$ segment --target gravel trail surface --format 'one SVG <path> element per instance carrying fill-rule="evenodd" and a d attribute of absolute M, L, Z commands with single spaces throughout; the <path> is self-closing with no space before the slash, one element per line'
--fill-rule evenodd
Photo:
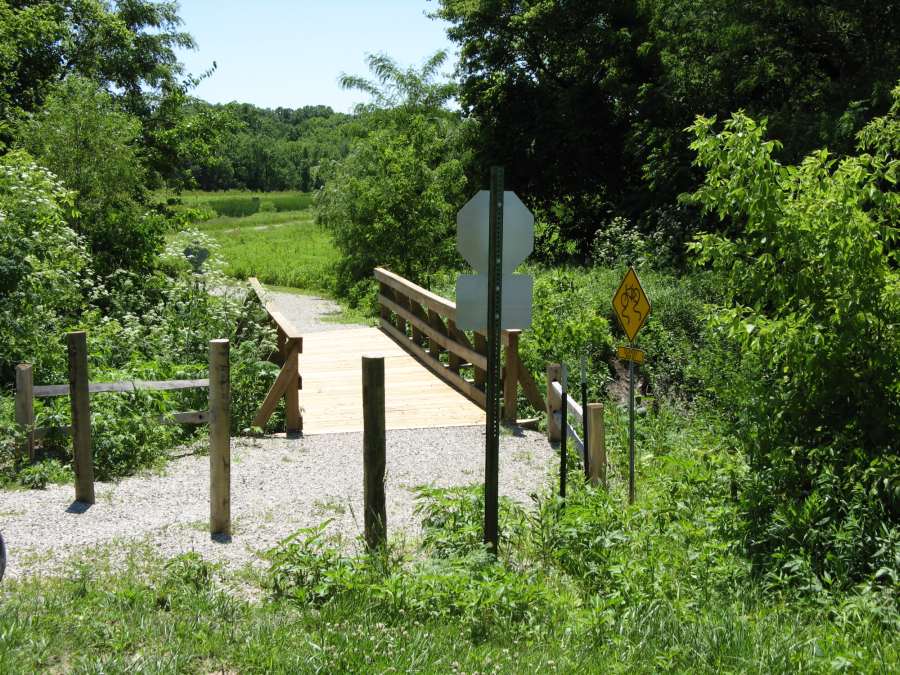
<path fill-rule="evenodd" d="M 345 329 L 349 324 L 323 320 L 329 315 L 336 315 L 342 310 L 338 304 L 330 300 L 310 295 L 303 295 L 267 290 L 268 294 L 274 301 L 284 316 L 299 330 L 301 334 L 305 333 Z"/>
<path fill-rule="evenodd" d="M 105 544 L 125 549 L 130 542 L 142 542 L 165 557 L 193 550 L 232 569 L 260 561 L 258 555 L 297 530 L 331 519 L 328 529 L 348 549 L 357 549 L 362 528 L 362 436 L 358 432 L 297 438 L 234 439 L 232 451 L 232 518 L 234 533 L 231 542 L 213 541 L 208 533 L 208 456 L 191 454 L 169 462 L 164 475 L 131 477 L 118 483 L 97 483 L 97 503 L 85 510 L 73 502 L 74 490 L 71 485 L 53 486 L 41 491 L 0 491 L 0 523 L 9 551 L 7 574 L 12 577 L 61 573 L 66 570 L 71 556 L 90 555 L 91 549 Z M 479 484 L 483 481 L 484 427 L 389 431 L 387 435 L 387 519 L 390 538 L 412 538 L 419 535 L 419 520 L 414 514 L 416 486 L 427 485 L 444 487 Z M 554 455 L 542 433 L 522 431 L 501 438 L 500 493 L 524 504 L 530 503 L 529 495 L 545 486 Z"/>

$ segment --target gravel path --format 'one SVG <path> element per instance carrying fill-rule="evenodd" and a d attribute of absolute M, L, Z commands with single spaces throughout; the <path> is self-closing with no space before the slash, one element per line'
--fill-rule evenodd
<path fill-rule="evenodd" d="M 258 554 L 298 529 L 333 519 L 328 528 L 349 549 L 357 549 L 362 528 L 362 437 L 357 433 L 295 438 L 234 439 L 232 451 L 232 515 L 234 534 L 231 542 L 213 542 L 208 533 L 208 458 L 196 454 L 170 461 L 163 476 L 132 477 L 117 483 L 97 483 L 97 503 L 83 511 L 73 502 L 73 486 L 54 486 L 42 491 L 0 491 L 0 523 L 9 551 L 7 574 L 13 577 L 53 574 L 63 571 L 70 556 L 88 554 L 96 546 L 112 545 L 113 550 L 125 550 L 128 543 L 141 542 L 165 557 L 192 550 L 234 569 L 259 560 Z M 421 485 L 448 486 L 477 484 L 483 481 L 484 427 L 388 431 L 387 518 L 391 539 L 416 537 L 419 533 L 418 519 L 414 515 L 414 488 Z M 544 487 L 554 454 L 542 433 L 524 431 L 501 438 L 500 493 L 522 503 L 530 503 L 529 495 Z"/>
<path fill-rule="evenodd" d="M 268 290 L 268 293 L 277 305 L 282 313 L 302 334 L 307 333 L 341 329 L 346 328 L 348 324 L 324 321 L 325 316 L 338 314 L 341 310 L 340 306 L 333 301 L 314 296 L 280 292 Z"/>

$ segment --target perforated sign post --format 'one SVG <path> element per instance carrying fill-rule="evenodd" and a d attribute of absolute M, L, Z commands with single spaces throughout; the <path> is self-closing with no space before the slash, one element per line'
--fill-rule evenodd
<path fill-rule="evenodd" d="M 501 364 L 501 333 L 502 329 L 525 328 L 530 325 L 532 284 L 531 276 L 512 275 L 514 268 L 527 257 L 533 248 L 533 216 L 513 192 L 504 192 L 504 173 L 502 167 L 491 167 L 490 191 L 480 191 L 457 213 L 458 249 L 479 275 L 460 275 L 457 281 L 457 311 L 456 324 L 459 329 L 487 332 L 485 485 L 484 541 L 496 553 L 498 542 L 498 489 Z"/>
<path fill-rule="evenodd" d="M 635 500 L 635 480 L 634 419 L 635 415 L 634 402 L 634 371 L 635 363 L 644 363 L 644 352 L 635 347 L 635 338 L 646 322 L 651 310 L 650 302 L 643 289 L 634 269 L 630 267 L 613 298 L 613 308 L 630 343 L 630 347 L 620 347 L 618 351 L 619 356 L 629 361 L 629 503 L 633 504 Z"/>

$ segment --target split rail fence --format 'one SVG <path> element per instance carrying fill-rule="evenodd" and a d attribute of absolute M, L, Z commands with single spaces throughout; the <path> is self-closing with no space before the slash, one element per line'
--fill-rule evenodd
<path fill-rule="evenodd" d="M 52 434 L 71 435 L 73 444 L 76 501 L 91 504 L 95 502 L 94 479 L 91 432 L 90 395 L 102 393 L 123 393 L 139 391 L 169 391 L 199 388 L 209 388 L 209 410 L 178 412 L 157 419 L 164 424 L 210 425 L 211 505 L 211 531 L 215 534 L 230 534 L 230 376 L 228 340 L 211 340 L 209 347 L 209 378 L 159 381 L 132 380 L 113 382 L 89 382 L 87 333 L 78 331 L 67 334 L 69 384 L 35 386 L 32 364 L 19 364 L 16 368 L 15 414 L 17 424 L 25 437 L 17 451 L 20 460 L 27 457 L 30 462 L 36 460 L 36 442 Z M 34 399 L 66 396 L 70 398 L 72 425 L 63 427 L 35 427 Z"/>
<path fill-rule="evenodd" d="M 456 326 L 456 304 L 429 291 L 384 268 L 375 268 L 374 275 L 379 284 L 380 325 L 383 330 L 419 361 L 483 409 L 486 405 L 485 387 L 487 363 L 487 347 L 486 334 L 479 332 L 465 332 Z M 517 408 L 518 386 L 521 385 L 526 398 L 535 409 L 544 409 L 545 402 L 533 377 L 520 361 L 518 354 L 518 343 L 521 330 L 504 330 L 501 335 L 504 363 L 502 375 L 503 419 L 509 423 L 517 423 Z M 471 367 L 473 376 L 470 380 L 463 371 Z"/>

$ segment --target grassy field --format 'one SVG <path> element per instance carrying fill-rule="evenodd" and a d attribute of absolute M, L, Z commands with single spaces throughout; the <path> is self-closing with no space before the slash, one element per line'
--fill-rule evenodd
<path fill-rule="evenodd" d="M 330 295 L 332 269 L 340 256 L 327 233 L 315 223 L 315 217 L 311 207 L 311 195 L 302 193 L 268 193 L 258 194 L 234 192 L 218 193 L 183 193 L 180 197 L 182 204 L 176 207 L 184 209 L 205 206 L 209 208 L 203 215 L 212 217 L 195 220 L 191 225 L 210 235 L 219 243 L 228 274 L 241 280 L 254 275 L 264 283 L 303 292 Z M 283 210 L 257 210 L 243 215 L 235 205 L 246 205 L 254 200 L 261 204 L 272 203 L 288 207 Z"/>
<path fill-rule="evenodd" d="M 637 505 L 626 506 L 625 415 L 609 407 L 609 449 L 613 459 L 610 492 L 574 484 L 564 508 L 551 494 L 554 478 L 532 511 L 504 503 L 501 512 L 503 538 L 499 558 L 488 557 L 480 548 L 481 488 L 421 491 L 422 541 L 394 543 L 388 552 L 351 558 L 313 529 L 271 551 L 262 571 L 225 572 L 191 553 L 163 562 L 139 544 L 122 569 L 121 550 L 92 553 L 62 578 L 5 583 L 0 589 L 0 672 L 191 672 L 294 673 L 427 672 L 431 673 L 612 672 L 895 672 L 900 665 L 897 608 L 889 592 L 864 587 L 845 594 L 781 583 L 778 578 L 754 576 L 732 539 L 735 505 L 729 498 L 729 453 L 716 421 L 697 417 L 674 419 L 670 413 L 642 418 Z M 579 474 L 573 457 L 570 476 Z"/>

